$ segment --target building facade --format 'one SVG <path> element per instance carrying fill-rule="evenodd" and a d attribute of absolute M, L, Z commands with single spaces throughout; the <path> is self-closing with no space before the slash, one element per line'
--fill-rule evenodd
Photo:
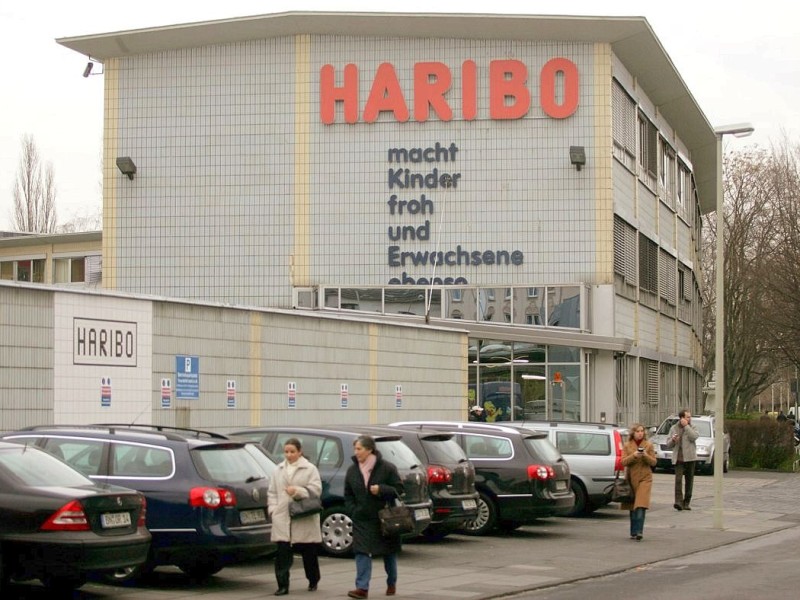
<path fill-rule="evenodd" d="M 656 423 L 682 405 L 701 410 L 700 214 L 710 209 L 716 194 L 714 133 L 645 19 L 531 16 L 289 13 L 57 40 L 105 64 L 103 283 L 106 290 L 328 314 L 347 314 L 356 328 L 358 319 L 466 331 L 441 357 L 466 356 L 462 404 L 483 403 L 493 419 L 552 418 Z M 339 362 L 347 359 L 335 340 L 320 341 L 319 353 Z"/>

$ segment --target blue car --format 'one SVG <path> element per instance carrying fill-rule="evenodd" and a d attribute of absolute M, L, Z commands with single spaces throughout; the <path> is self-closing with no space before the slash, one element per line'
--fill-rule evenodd
<path fill-rule="evenodd" d="M 270 540 L 271 527 L 266 510 L 269 479 L 276 466 L 256 444 L 230 439 L 222 434 L 159 426 L 95 425 L 91 426 L 39 426 L 4 434 L 5 440 L 33 444 L 60 458 L 96 483 L 107 483 L 134 489 L 144 493 L 147 502 L 146 525 L 152 535 L 152 543 L 146 562 L 140 566 L 115 570 L 106 578 L 113 582 L 131 581 L 161 565 L 175 565 L 192 577 L 200 579 L 211 576 L 229 564 L 258 557 L 275 550 Z"/>

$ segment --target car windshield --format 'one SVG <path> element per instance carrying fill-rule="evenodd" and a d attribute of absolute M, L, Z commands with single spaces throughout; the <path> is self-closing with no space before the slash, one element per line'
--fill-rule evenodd
<path fill-rule="evenodd" d="M 237 483 L 253 481 L 268 477 L 274 469 L 274 465 L 257 447 L 247 444 L 242 446 L 236 445 L 212 445 L 195 448 L 192 452 L 192 458 L 200 474 L 204 479 L 220 483 Z M 267 463 L 273 464 L 271 468 Z"/>
<path fill-rule="evenodd" d="M 0 453 L 0 469 L 10 476 L 15 478 L 24 485 L 40 487 L 73 487 L 95 485 L 92 481 L 60 460 L 45 452 L 29 446 L 20 446 L 19 448 L 3 449 Z"/>
<path fill-rule="evenodd" d="M 692 419 L 692 426 L 697 430 L 700 437 L 712 437 L 711 423 L 710 420 L 706 420 Z M 672 427 L 678 420 L 677 418 L 667 418 L 661 425 L 656 432 L 657 435 L 667 435 Z"/>
<path fill-rule="evenodd" d="M 399 440 L 376 440 L 376 449 L 379 451 L 383 458 L 394 464 L 399 469 L 410 469 L 421 466 L 421 462 L 411 449 Z"/>

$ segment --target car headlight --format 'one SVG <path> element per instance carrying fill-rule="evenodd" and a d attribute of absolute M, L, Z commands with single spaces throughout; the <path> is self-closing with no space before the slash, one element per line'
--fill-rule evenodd
<path fill-rule="evenodd" d="M 698 445 L 697 448 L 697 453 L 700 454 L 710 454 L 710 447 L 705 445 Z"/>

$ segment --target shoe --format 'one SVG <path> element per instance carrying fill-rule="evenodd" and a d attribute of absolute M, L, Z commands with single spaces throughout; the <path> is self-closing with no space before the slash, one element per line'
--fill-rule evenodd
<path fill-rule="evenodd" d="M 309 583 L 308 587 L 308 591 L 317 591 L 317 583 Z"/>
<path fill-rule="evenodd" d="M 289 591 L 288 587 L 281 587 L 273 594 L 276 596 L 288 595 Z"/>
<path fill-rule="evenodd" d="M 635 534 L 631 534 L 630 537 L 631 540 L 635 540 L 637 536 Z"/>
<path fill-rule="evenodd" d="M 396 586 L 388 586 L 386 591 L 386 595 L 389 596 L 394 596 L 396 593 Z"/>
<path fill-rule="evenodd" d="M 641 541 L 643 539 L 643 535 L 641 534 L 637 534 L 635 537 L 635 538 L 637 541 Z"/>
<path fill-rule="evenodd" d="M 348 592 L 348 597 L 352 598 L 363 599 L 368 598 L 368 590 L 361 589 L 357 588 Z"/>
<path fill-rule="evenodd" d="M 677 503 L 676 503 L 673 505 L 674 509 L 675 509 L 679 511 L 683 510 L 684 508 L 681 504 Z"/>
<path fill-rule="evenodd" d="M 689 504 L 684 504 L 682 508 L 683 510 L 690 511 L 691 509 Z"/>

